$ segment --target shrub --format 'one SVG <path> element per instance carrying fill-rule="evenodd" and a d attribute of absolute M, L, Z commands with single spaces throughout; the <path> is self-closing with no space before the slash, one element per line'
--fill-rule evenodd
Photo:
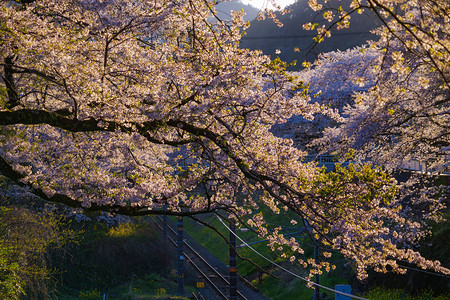
<path fill-rule="evenodd" d="M 99 291 L 95 289 L 93 290 L 81 291 L 79 294 L 79 296 L 80 300 L 97 300 L 101 299 L 101 295 Z"/>
<path fill-rule="evenodd" d="M 21 295 L 27 294 L 29 299 L 36 298 L 50 298 L 52 271 L 50 267 L 49 254 L 50 250 L 61 247 L 69 240 L 74 238 L 73 232 L 63 227 L 62 219 L 50 213 L 42 212 L 36 212 L 25 208 L 9 207 L 0 206 L 0 298 L 5 299 L 19 299 Z"/>

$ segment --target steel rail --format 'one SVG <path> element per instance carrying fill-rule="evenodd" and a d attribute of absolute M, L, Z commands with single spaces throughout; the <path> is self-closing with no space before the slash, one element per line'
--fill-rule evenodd
<path fill-rule="evenodd" d="M 208 282 L 220 295 L 222 297 L 227 300 L 228 300 L 228 298 L 220 289 L 220 288 L 216 286 L 210 278 L 203 272 L 199 266 L 195 264 L 191 258 L 185 253 L 185 256 L 190 262 L 200 273 Z"/>
<path fill-rule="evenodd" d="M 228 298 L 212 281 L 201 269 L 197 264 L 195 264 L 192 258 L 184 252 L 183 253 L 186 258 L 194 267 L 208 282 L 213 288 L 217 292 L 221 295 L 220 296 L 227 300 L 228 300 Z M 170 237 L 168 237 L 171 242 L 176 246 L 176 242 Z"/>
<path fill-rule="evenodd" d="M 183 253 L 186 258 L 194 267 L 208 282 L 215 291 L 219 293 L 221 297 L 227 300 L 228 300 L 228 298 L 212 281 L 207 274 L 205 274 L 197 264 L 195 264 L 191 257 L 184 252 L 185 253 Z M 168 238 L 176 248 L 177 244 L 169 235 Z M 168 227 L 174 235 L 175 234 L 176 234 L 175 230 L 173 230 L 169 225 Z M 222 277 L 220 273 L 219 273 L 213 268 L 211 269 L 218 275 Z M 164 229 L 157 223 L 156 223 L 158 227 L 162 230 Z M 198 257 L 199 255 L 200 254 L 193 253 L 197 255 Z M 210 264 L 208 266 L 211 268 Z M 199 257 L 203 259 L 201 256 Z"/>
<path fill-rule="evenodd" d="M 192 246 L 185 241 L 184 242 L 184 243 L 191 251 L 195 253 L 195 255 L 199 258 L 211 269 L 228 285 L 230 285 L 229 281 L 223 276 L 212 266 L 195 250 Z M 244 295 L 243 296 L 241 292 L 237 291 L 238 297 L 239 295 L 242 299 L 246 300 L 245 296 Z M 168 226 L 171 231 L 175 234 L 176 234 L 175 230 L 169 226 Z M 243 278 L 240 274 L 239 276 L 242 278 Z"/>
<path fill-rule="evenodd" d="M 224 282 L 228 285 L 230 284 L 228 280 L 220 273 L 209 263 L 205 260 L 203 256 L 198 253 L 192 246 L 185 241 L 183 241 L 185 245 L 189 248 L 189 250 L 193 252 L 196 257 L 198 258 L 211 270 Z M 228 298 L 212 281 L 201 269 L 200 267 L 196 265 L 190 257 L 185 253 L 184 254 L 185 256 L 200 273 L 220 295 L 222 297 L 227 300 L 228 300 Z M 237 291 L 238 296 L 244 300 L 247 300 L 245 296 L 239 291 Z M 176 235 L 176 231 L 169 225 L 167 226 L 172 233 Z M 170 237 L 168 236 L 169 240 L 176 246 L 176 242 Z M 163 229 L 161 225 L 156 222 L 155 222 L 159 228 L 163 231 Z"/>

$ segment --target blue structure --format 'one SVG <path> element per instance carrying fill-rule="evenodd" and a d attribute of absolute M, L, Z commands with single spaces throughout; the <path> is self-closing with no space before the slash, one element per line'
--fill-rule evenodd
<path fill-rule="evenodd" d="M 351 294 L 351 287 L 350 285 L 342 284 L 338 284 L 340 285 L 335 285 L 335 290 L 349 294 Z M 350 300 L 352 299 L 348 296 L 345 296 L 337 293 L 335 293 L 335 300 Z"/>

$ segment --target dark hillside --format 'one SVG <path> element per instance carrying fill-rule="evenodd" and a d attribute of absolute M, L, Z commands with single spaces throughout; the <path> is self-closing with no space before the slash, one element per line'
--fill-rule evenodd
<path fill-rule="evenodd" d="M 278 14 L 278 18 L 285 25 L 280 28 L 271 20 L 260 21 L 256 20 L 251 21 L 251 26 L 247 31 L 247 35 L 243 37 L 241 44 L 242 48 L 258 49 L 262 50 L 265 54 L 275 56 L 275 52 L 278 48 L 281 52 L 278 56 L 283 60 L 289 62 L 296 60 L 300 62 L 305 60 L 314 61 L 316 54 L 336 50 L 345 50 L 363 44 L 368 40 L 377 38 L 369 32 L 376 27 L 375 18 L 366 14 L 356 14 L 352 15 L 350 28 L 338 31 L 332 30 L 332 37 L 317 45 L 312 50 L 311 48 L 314 44 L 313 38 L 317 32 L 303 30 L 302 25 L 309 22 L 323 24 L 326 26 L 330 24 L 322 17 L 322 12 L 315 12 L 310 8 L 306 0 L 301 0 L 288 7 L 291 11 L 284 15 Z M 329 2 L 329 7 L 338 7 L 340 2 L 333 0 Z M 300 49 L 300 52 L 293 52 L 296 47 Z"/>
<path fill-rule="evenodd" d="M 226 2 L 221 2 L 216 5 L 216 8 L 218 12 L 218 17 L 222 19 L 230 19 L 231 17 L 230 12 L 233 11 L 237 11 L 244 10 L 246 14 L 244 18 L 246 20 L 251 20 L 255 19 L 259 10 L 256 8 L 250 5 L 246 5 L 242 3 L 238 0 L 232 0 L 234 1 Z"/>

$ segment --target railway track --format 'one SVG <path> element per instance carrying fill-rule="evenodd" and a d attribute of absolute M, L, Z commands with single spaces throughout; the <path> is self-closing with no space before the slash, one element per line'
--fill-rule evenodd
<path fill-rule="evenodd" d="M 228 300 L 229 298 L 229 280 L 224 276 L 215 268 L 197 251 L 188 243 L 184 239 L 184 256 L 205 281 L 208 285 L 220 298 Z M 177 246 L 176 239 L 176 231 L 168 224 L 168 239 L 175 247 Z M 239 299 L 248 300 L 238 289 L 237 294 Z M 163 231 L 163 227 L 157 222 L 155 222 L 158 227 Z"/>

